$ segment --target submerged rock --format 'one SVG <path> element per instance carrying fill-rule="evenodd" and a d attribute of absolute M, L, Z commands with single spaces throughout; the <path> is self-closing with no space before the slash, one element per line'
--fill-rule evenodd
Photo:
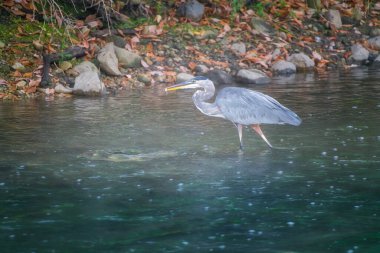
<path fill-rule="evenodd" d="M 272 70 L 275 74 L 282 75 L 288 75 L 296 73 L 296 65 L 291 62 L 283 60 L 280 60 L 273 64 L 272 69 Z"/>
<path fill-rule="evenodd" d="M 178 156 L 178 152 L 174 151 L 161 151 L 146 153 L 135 151 L 103 151 L 99 150 L 94 152 L 87 152 L 80 155 L 77 157 L 93 160 L 100 160 L 114 162 L 142 162 L 151 160 Z"/>
<path fill-rule="evenodd" d="M 265 84 L 270 82 L 270 78 L 263 72 L 259 70 L 253 69 L 250 70 L 242 69 L 240 70 L 239 70 L 236 76 L 237 80 L 241 83 L 252 84 Z"/>
<path fill-rule="evenodd" d="M 309 69 L 314 67 L 315 65 L 314 61 L 308 56 L 306 54 L 302 53 L 297 53 L 289 56 L 287 60 L 293 63 L 297 68 L 302 69 Z"/>
<path fill-rule="evenodd" d="M 115 52 L 114 44 L 112 42 L 105 45 L 100 51 L 97 57 L 98 60 L 100 64 L 100 69 L 106 73 L 106 74 L 114 76 L 122 75 L 118 67 L 118 59 Z"/>
<path fill-rule="evenodd" d="M 369 55 L 369 51 L 366 49 L 360 44 L 356 44 L 352 46 L 351 45 L 352 56 L 351 56 L 353 60 L 359 62 L 368 60 Z"/>

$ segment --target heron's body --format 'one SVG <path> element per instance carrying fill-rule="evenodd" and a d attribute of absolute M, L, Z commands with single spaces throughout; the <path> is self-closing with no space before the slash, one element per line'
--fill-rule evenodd
<path fill-rule="evenodd" d="M 196 77 L 189 81 L 167 88 L 167 90 L 172 90 L 190 88 L 201 88 L 204 90 L 197 90 L 192 96 L 194 103 L 199 110 L 206 115 L 216 117 L 224 118 L 231 121 L 237 126 L 238 130 L 241 148 L 242 146 L 242 126 L 251 126 L 264 140 L 271 147 L 271 145 L 262 132 L 259 125 L 262 124 L 288 124 L 297 126 L 301 124 L 301 119 L 294 112 L 282 105 L 275 99 L 265 94 L 244 88 L 232 87 L 227 87 L 221 90 L 216 97 L 214 103 L 208 102 L 214 95 L 215 88 L 211 80 L 203 77 Z"/>

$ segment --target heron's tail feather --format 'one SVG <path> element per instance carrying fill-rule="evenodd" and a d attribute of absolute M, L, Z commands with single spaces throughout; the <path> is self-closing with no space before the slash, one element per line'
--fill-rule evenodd
<path fill-rule="evenodd" d="M 286 119 L 284 119 L 284 122 L 291 125 L 298 126 L 300 125 L 302 121 L 300 117 L 295 113 L 293 111 L 289 110 L 286 114 Z"/>

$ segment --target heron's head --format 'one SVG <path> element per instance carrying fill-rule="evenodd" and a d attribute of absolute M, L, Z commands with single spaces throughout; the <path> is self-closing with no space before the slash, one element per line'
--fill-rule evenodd
<path fill-rule="evenodd" d="M 191 79 L 180 83 L 166 88 L 165 91 L 171 91 L 183 89 L 187 89 L 204 88 L 212 83 L 208 78 L 201 76 L 197 76 Z"/>

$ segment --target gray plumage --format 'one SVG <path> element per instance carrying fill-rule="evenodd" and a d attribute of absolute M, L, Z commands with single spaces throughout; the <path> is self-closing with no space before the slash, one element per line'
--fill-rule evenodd
<path fill-rule="evenodd" d="M 237 124 L 247 125 L 258 124 L 288 124 L 297 126 L 301 124 L 301 119 L 293 112 L 278 102 L 278 101 L 271 97 L 262 93 L 243 88 L 233 87 L 228 87 L 221 90 L 216 97 L 215 102 L 221 113 L 227 119 Z"/>
<path fill-rule="evenodd" d="M 196 91 L 192 96 L 194 103 L 199 110 L 206 115 L 216 117 L 224 118 L 229 120 L 234 123 L 238 130 L 240 145 L 242 149 L 242 125 L 251 125 L 254 130 L 259 134 L 270 147 L 272 146 L 261 131 L 260 124 L 288 124 L 296 126 L 301 125 L 301 120 L 296 113 L 287 108 L 271 97 L 262 93 L 243 88 L 233 87 L 227 87 L 221 90 L 216 97 L 214 103 L 206 102 L 214 96 L 215 88 L 212 81 L 204 77 L 196 77 L 188 81 L 166 88 L 167 92 L 168 90 L 203 88 Z"/>

